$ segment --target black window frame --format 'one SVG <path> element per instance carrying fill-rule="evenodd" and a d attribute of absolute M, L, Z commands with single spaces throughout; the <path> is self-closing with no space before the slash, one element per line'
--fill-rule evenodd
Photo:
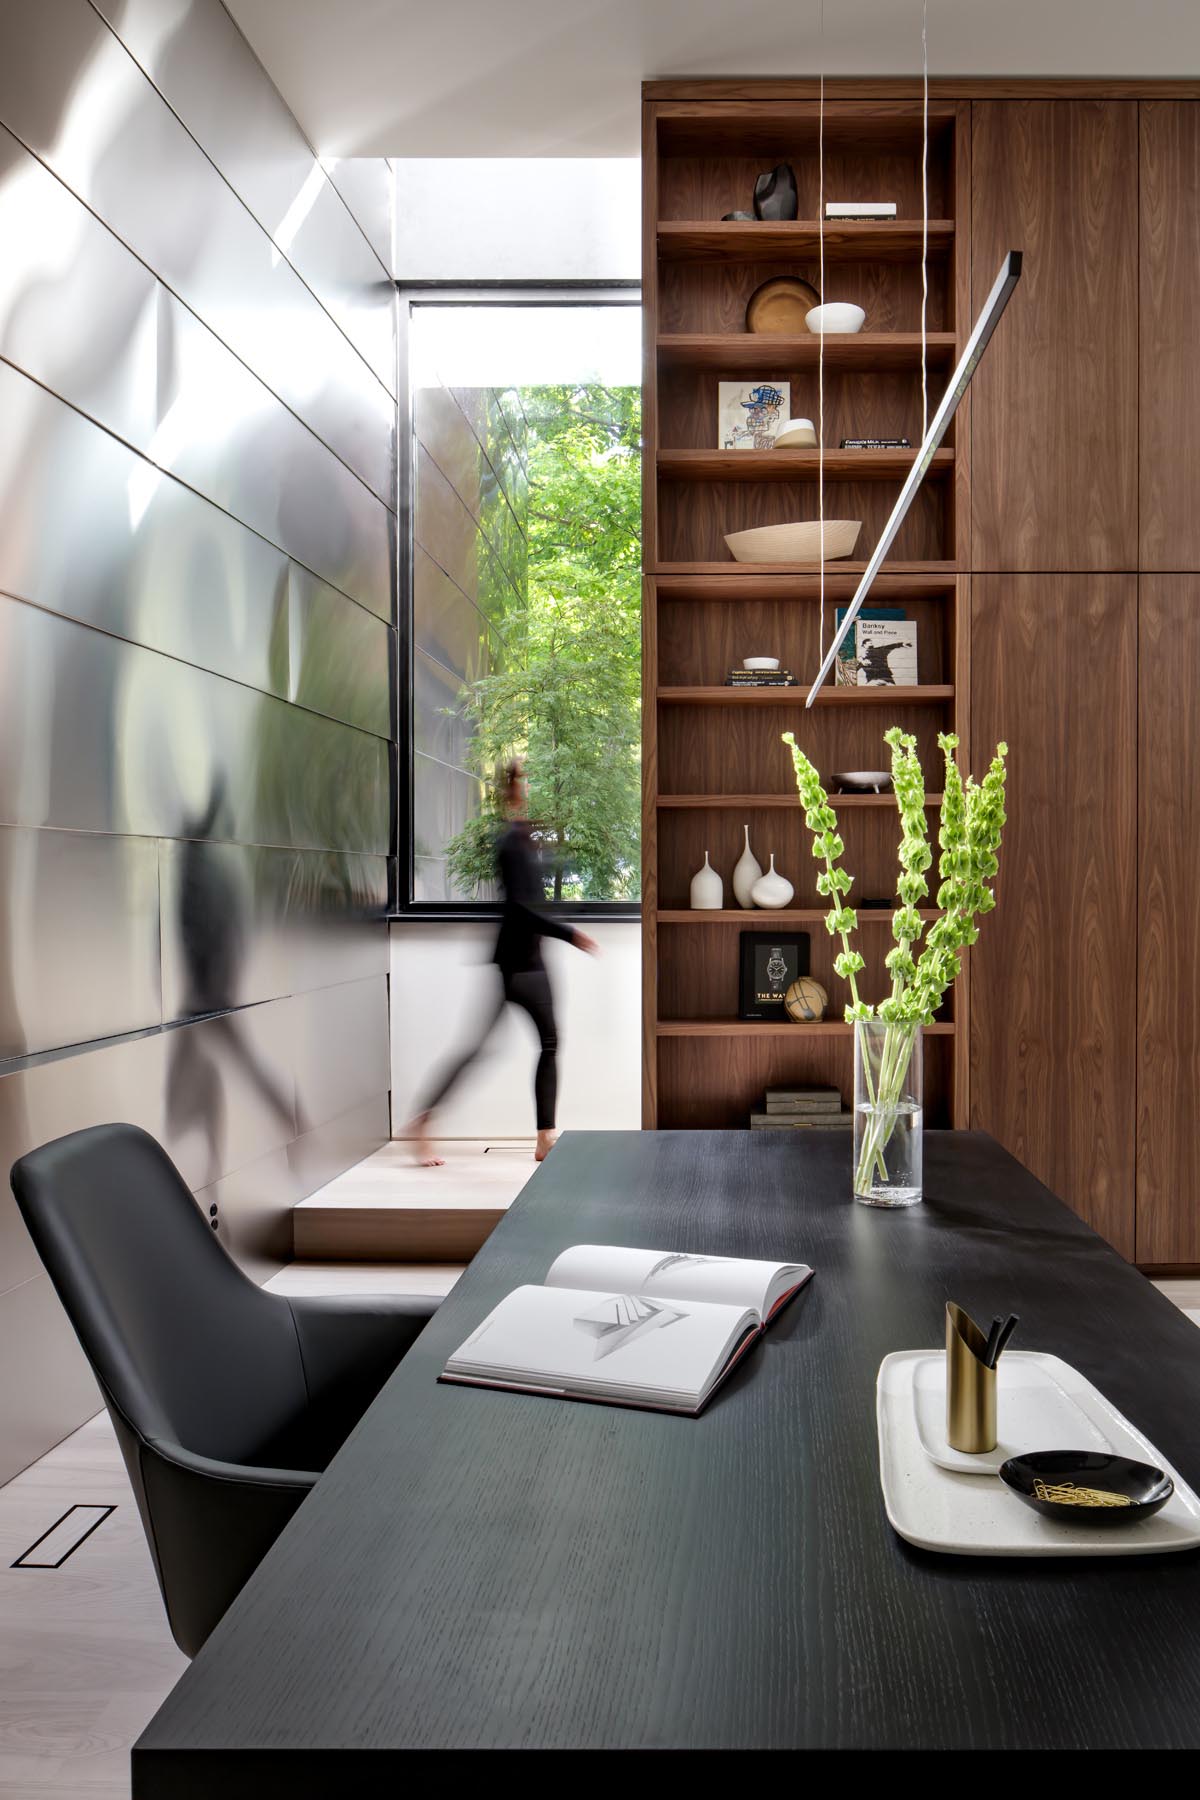
<path fill-rule="evenodd" d="M 412 900 L 414 781 L 413 720 L 412 716 L 414 511 L 413 414 L 410 375 L 410 337 L 412 308 L 419 304 L 476 305 L 482 300 L 494 305 L 594 306 L 598 303 L 642 306 L 641 280 L 542 281 L 398 282 L 397 331 L 397 612 L 394 715 L 396 770 L 394 820 L 397 854 L 394 904 L 389 917 L 396 920 L 467 922 L 499 919 L 500 907 L 496 900 L 433 902 Z M 545 903 L 545 913 L 579 923 L 641 918 L 642 901 L 577 900 Z"/>

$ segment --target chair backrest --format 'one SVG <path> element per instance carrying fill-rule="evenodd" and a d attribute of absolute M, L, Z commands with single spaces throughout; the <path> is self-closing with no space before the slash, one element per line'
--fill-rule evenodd
<path fill-rule="evenodd" d="M 12 1168 L 12 1184 L 23 1218 L 108 1401 L 143 1439 L 168 1439 L 201 1456 L 250 1464 L 303 1413 L 307 1398 L 295 1327 L 286 1298 L 265 1293 L 243 1274 L 216 1238 L 168 1156 L 151 1136 L 130 1124 L 111 1124 L 79 1131 L 46 1144 L 22 1158 Z"/>

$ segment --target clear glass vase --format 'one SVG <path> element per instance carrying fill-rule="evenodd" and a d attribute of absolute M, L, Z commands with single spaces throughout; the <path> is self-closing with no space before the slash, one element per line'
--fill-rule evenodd
<path fill-rule="evenodd" d="M 877 1019 L 855 1021 L 854 1084 L 854 1197 L 864 1204 L 882 1207 L 908 1207 L 922 1199 L 923 1073 L 922 1028 L 912 1024 L 887 1024 Z"/>

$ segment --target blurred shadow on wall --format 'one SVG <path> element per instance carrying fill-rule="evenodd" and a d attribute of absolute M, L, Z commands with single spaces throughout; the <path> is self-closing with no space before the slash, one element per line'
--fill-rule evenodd
<path fill-rule="evenodd" d="M 214 838 L 225 799 L 225 776 L 215 773 L 203 813 L 185 821 L 177 928 L 186 977 L 182 1022 L 171 1032 L 166 1091 L 167 1128 L 172 1140 L 196 1129 L 207 1139 L 209 1169 L 201 1186 L 207 1186 L 228 1172 L 225 1155 L 229 1107 L 255 1100 L 284 1124 L 289 1141 L 300 1129 L 293 1097 L 249 1042 L 245 1023 L 237 1011 L 246 937 L 242 894 L 223 862 Z M 204 1030 L 191 1029 L 198 1017 L 204 1019 Z"/>

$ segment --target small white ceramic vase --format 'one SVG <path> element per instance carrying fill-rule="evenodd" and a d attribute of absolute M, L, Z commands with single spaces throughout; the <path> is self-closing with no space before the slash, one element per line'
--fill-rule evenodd
<path fill-rule="evenodd" d="M 723 882 L 721 877 L 711 866 L 706 849 L 704 865 L 692 878 L 690 886 L 690 905 L 693 910 L 721 910 L 723 903 Z"/>
<path fill-rule="evenodd" d="M 744 828 L 745 848 L 733 871 L 732 884 L 735 897 L 740 907 L 749 910 L 755 906 L 752 890 L 763 874 L 762 867 L 753 854 L 749 843 L 748 824 Z"/>
<path fill-rule="evenodd" d="M 754 883 L 751 892 L 754 906 L 767 910 L 778 910 L 786 907 L 792 898 L 794 891 L 793 885 L 775 870 L 774 852 L 771 852 L 769 870 Z"/>

